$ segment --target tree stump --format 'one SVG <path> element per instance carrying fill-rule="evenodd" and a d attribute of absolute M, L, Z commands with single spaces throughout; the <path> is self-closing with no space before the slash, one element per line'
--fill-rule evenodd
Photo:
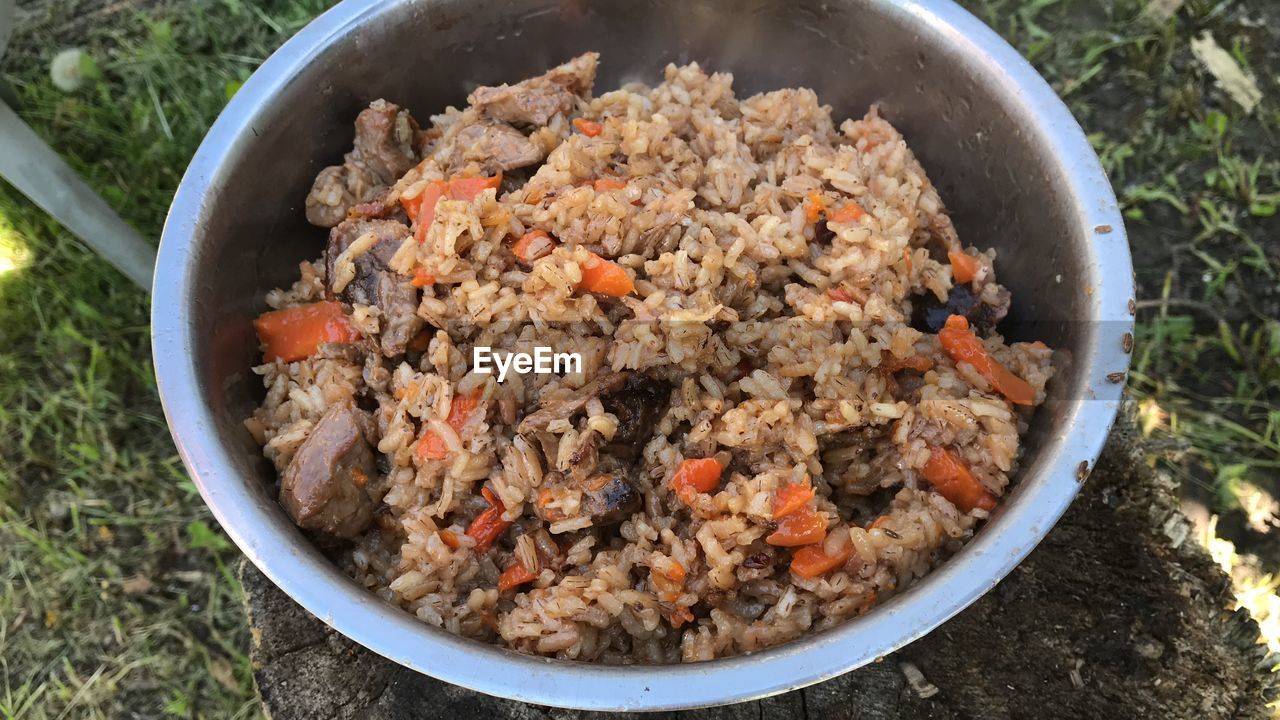
<path fill-rule="evenodd" d="M 1176 486 L 1147 467 L 1134 424 L 1125 412 L 1095 469 L 1067 514 L 1028 559 L 984 598 L 924 638 L 877 663 L 812 687 L 755 702 L 665 715 L 692 718 L 791 718 L 890 720 L 910 718 L 1158 718 L 1164 720 L 1263 718 L 1276 683 L 1265 664 L 1256 626 L 1245 611 L 1225 611 L 1231 599 L 1229 581 L 1191 535 L 1191 525 L 1179 509 Z M 596 714 L 524 705 L 465 690 L 403 668 L 344 638 L 304 611 L 246 562 L 241 570 L 253 634 L 252 661 L 262 702 L 273 720 L 443 718 L 585 718 Z"/>

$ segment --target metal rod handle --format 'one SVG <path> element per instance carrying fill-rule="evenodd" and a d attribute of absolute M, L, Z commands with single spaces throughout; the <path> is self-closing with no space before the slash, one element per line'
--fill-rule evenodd
<path fill-rule="evenodd" d="M 0 102 L 0 175 L 134 282 L 149 292 L 155 265 L 155 249 L 122 220 L 93 190 L 6 105 Z"/>

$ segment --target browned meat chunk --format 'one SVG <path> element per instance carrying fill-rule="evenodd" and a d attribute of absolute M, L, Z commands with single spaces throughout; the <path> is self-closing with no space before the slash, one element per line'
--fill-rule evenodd
<path fill-rule="evenodd" d="M 578 390 L 560 395 L 524 418 L 518 427 L 518 431 L 522 434 L 545 429 L 553 420 L 570 418 L 584 407 L 591 398 L 604 394 L 613 392 L 624 385 L 629 374 L 624 372 L 607 372 L 598 376 Z"/>
<path fill-rule="evenodd" d="M 380 335 L 380 343 L 382 354 L 387 357 L 394 357 L 403 354 L 416 334 L 425 326 L 425 322 L 416 314 L 419 303 L 419 293 L 409 280 L 390 272 L 379 275 L 375 305 L 383 312 Z"/>
<path fill-rule="evenodd" d="M 598 473 L 581 481 L 574 480 L 559 473 L 548 473 L 544 478 L 542 488 L 548 502 L 540 500 L 536 507 L 536 511 L 541 519 L 554 522 L 586 516 L 590 518 L 594 526 L 603 527 L 621 522 L 641 509 L 643 498 L 625 471 L 619 470 Z M 567 493 L 576 494 L 578 498 L 577 511 L 573 516 L 566 515 L 559 507 L 554 506 L 556 499 Z"/>
<path fill-rule="evenodd" d="M 613 414 L 618 420 L 617 432 L 605 449 L 608 454 L 624 459 L 635 459 L 652 437 L 655 425 L 665 410 L 671 389 L 670 385 L 663 381 L 638 374 L 629 374 L 623 386 L 601 398 L 606 412 Z"/>
<path fill-rule="evenodd" d="M 324 342 L 317 345 L 315 357 L 321 359 L 336 359 L 352 364 L 363 364 L 365 355 L 361 346 L 354 343 Z"/>
<path fill-rule="evenodd" d="M 919 331 L 927 333 L 938 333 L 944 326 L 949 315 L 962 315 L 969 321 L 977 334 L 984 336 L 989 335 L 1008 311 L 1007 301 L 1002 308 L 983 302 L 968 286 L 959 284 L 952 287 L 945 301 L 939 301 L 933 293 L 929 292 L 913 297 L 912 326 Z"/>
<path fill-rule="evenodd" d="M 594 525 L 598 527 L 617 523 L 628 518 L 641 508 L 642 498 L 632 482 L 621 472 L 599 474 L 582 484 L 583 493 L 582 504 L 583 511 L 591 517 Z"/>
<path fill-rule="evenodd" d="M 379 271 L 387 271 L 393 257 L 410 233 L 409 228 L 400 222 L 389 220 L 352 219 L 344 222 L 331 230 L 328 244 L 325 252 L 327 293 L 331 298 L 335 296 L 349 303 L 373 304 L 375 284 L 371 276 Z M 335 291 L 334 287 L 342 273 L 337 266 L 342 253 L 359 240 L 363 244 L 370 240 L 372 244 L 352 258 L 355 272 L 354 277 L 347 279 L 340 290 Z"/>
<path fill-rule="evenodd" d="M 417 152 L 419 128 L 408 112 L 383 100 L 377 100 L 359 114 L 355 123 L 355 137 L 352 151 L 346 154 L 342 165 L 325 168 L 317 177 L 306 200 L 306 213 L 309 223 L 323 227 L 334 227 L 344 220 L 350 207 L 372 200 L 420 160 Z"/>
<path fill-rule="evenodd" d="M 390 261 L 410 233 L 409 228 L 398 221 L 351 219 L 343 222 L 332 230 L 326 252 L 326 289 L 329 296 L 338 298 L 347 303 L 376 306 L 381 312 L 380 346 L 382 354 L 391 357 L 404 353 L 409 342 L 426 323 L 417 315 L 419 294 L 410 279 L 389 269 Z M 358 247 L 345 258 L 344 253 L 354 245 Z"/>
<path fill-rule="evenodd" d="M 542 149 L 533 143 L 523 134 L 507 123 L 481 122 L 463 127 L 454 138 L 454 156 L 450 161 L 450 166 L 461 166 L 470 161 L 478 161 L 485 172 L 490 173 L 512 170 L 533 165 L 542 161 L 544 157 Z"/>
<path fill-rule="evenodd" d="M 586 53 L 541 75 L 516 84 L 477 88 L 468 98 L 471 105 L 488 117 L 498 121 L 539 126 L 546 125 L 556 114 L 567 115 L 575 108 L 579 99 L 585 97 L 593 87 L 598 61 L 598 53 Z"/>
<path fill-rule="evenodd" d="M 364 531 L 372 522 L 374 503 L 366 489 L 368 482 L 376 477 L 377 470 L 373 449 L 366 436 L 366 430 L 372 426 L 370 418 L 348 401 L 329 408 L 297 451 L 283 474 L 280 491 L 280 501 L 297 526 L 344 538 L 354 538 Z"/>
<path fill-rule="evenodd" d="M 353 143 L 353 160 L 385 185 L 389 185 L 418 163 L 416 147 L 420 130 L 416 122 L 408 112 L 391 103 L 376 100 L 369 108 L 359 114 L 355 122 L 355 135 Z"/>
<path fill-rule="evenodd" d="M 897 386 L 897 390 L 893 393 L 894 397 L 907 401 L 914 404 L 919 402 L 921 391 L 925 384 L 924 376 L 921 372 L 911 369 L 904 369 L 893 374 L 893 379 Z"/>

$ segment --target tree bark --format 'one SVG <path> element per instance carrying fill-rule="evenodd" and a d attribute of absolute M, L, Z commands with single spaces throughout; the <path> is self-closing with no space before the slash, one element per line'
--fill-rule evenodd
<path fill-rule="evenodd" d="M 985 597 L 932 633 L 882 661 L 818 685 L 756 702 L 664 715 L 691 719 L 786 718 L 893 720 L 913 718 L 1157 718 L 1169 720 L 1207 720 L 1268 717 L 1266 703 L 1276 690 L 1255 625 L 1244 610 L 1229 613 L 1230 581 L 1191 537 L 1191 526 L 1178 508 L 1177 487 L 1147 467 L 1136 428 L 1127 416 L 1122 418 L 1074 505 L 1030 557 Z M 346 718 L 376 720 L 435 718 L 587 718 L 597 714 L 524 705 L 471 692 L 404 669 L 340 636 L 301 609 L 246 562 L 241 571 L 254 640 L 251 652 L 257 684 L 266 710 L 276 720 Z M 917 668 L 925 680 L 907 681 Z"/>

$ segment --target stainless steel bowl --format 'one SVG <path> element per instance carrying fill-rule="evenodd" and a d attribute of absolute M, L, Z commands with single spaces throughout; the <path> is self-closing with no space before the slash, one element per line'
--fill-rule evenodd
<path fill-rule="evenodd" d="M 286 43 L 244 85 L 210 131 L 185 174 L 164 230 L 154 286 L 153 339 L 157 377 L 171 431 L 191 475 L 220 523 L 249 558 L 295 600 L 342 634 L 407 667 L 468 688 L 532 703 L 592 709 L 671 709 L 747 700 L 811 684 L 868 663 L 922 636 L 987 592 L 1037 544 L 1069 504 L 1101 447 L 1118 406 L 1131 336 L 1131 263 L 1116 200 L 1092 149 L 1066 108 L 1030 66 L 985 25 L 946 0 L 597 0 L 345 0 Z M 681 666 L 613 667 L 528 657 L 447 634 L 383 603 L 346 578 L 292 525 L 269 492 L 272 471 L 241 424 L 262 394 L 251 368 L 258 356 L 251 320 L 264 309 L 264 292 L 296 278 L 298 261 L 318 255 L 326 235 L 305 223 L 302 204 L 313 176 L 350 146 L 352 119 L 369 100 L 384 96 L 424 116 L 462 101 L 471 87 L 523 78 L 590 48 L 603 52 L 599 89 L 637 78 L 656 82 L 665 63 L 693 61 L 735 74 L 738 94 L 799 85 L 813 87 L 839 118 L 861 115 L 873 101 L 906 136 L 949 206 L 965 242 L 998 248 L 1000 278 L 1013 291 L 1012 335 L 1057 347 L 1060 370 L 1028 433 L 1017 487 L 970 545 L 915 587 L 838 628 L 748 656 Z"/>

